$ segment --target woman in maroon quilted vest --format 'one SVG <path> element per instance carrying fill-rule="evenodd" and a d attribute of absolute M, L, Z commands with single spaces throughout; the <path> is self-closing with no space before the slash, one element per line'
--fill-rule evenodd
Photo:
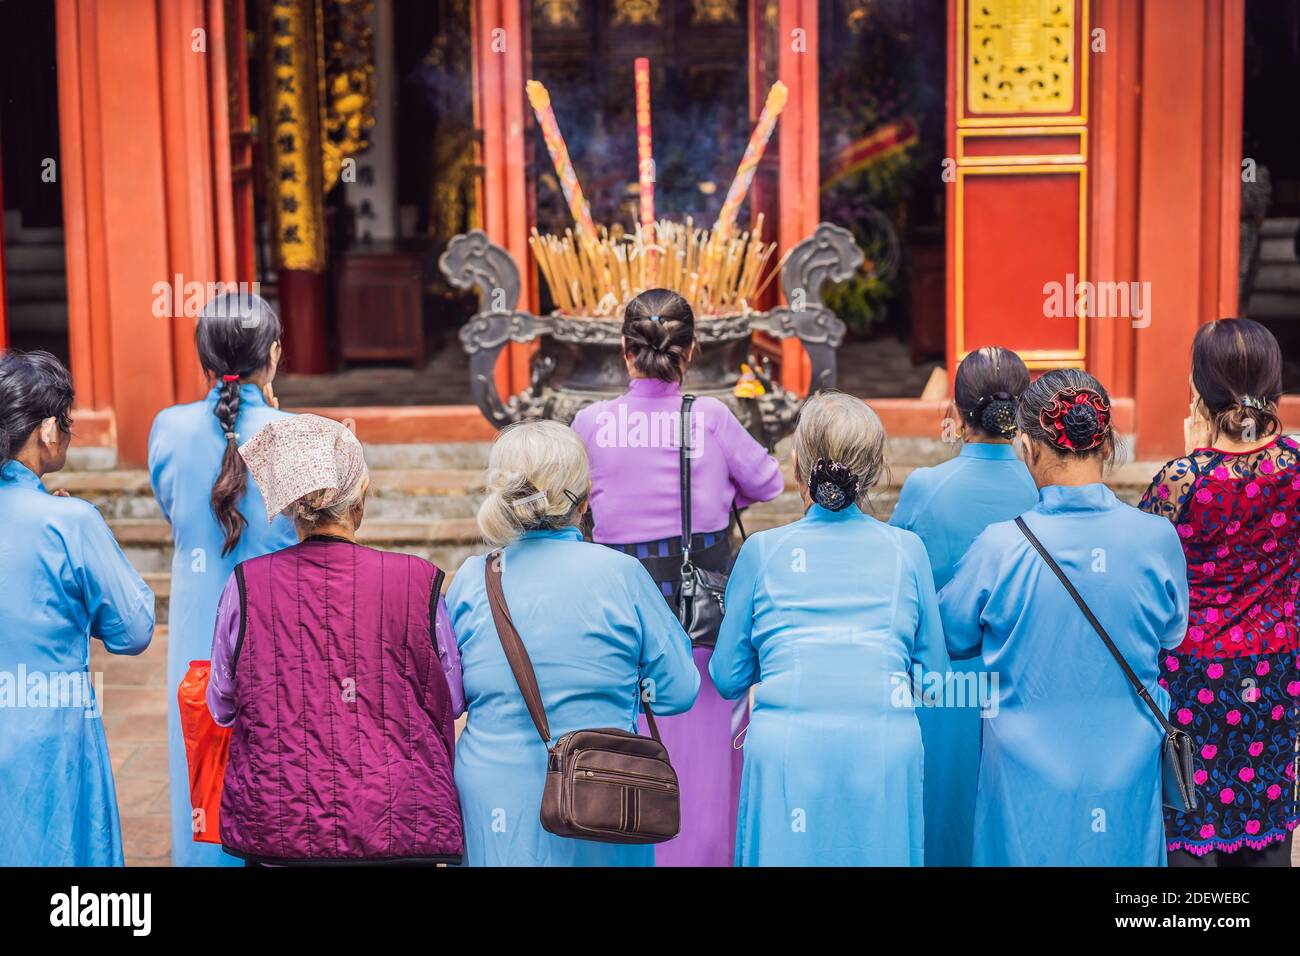
<path fill-rule="evenodd" d="M 294 519 L 300 544 L 238 564 L 219 605 L 207 702 L 216 722 L 233 728 L 221 807 L 220 831 L 225 850 L 252 863 L 279 864 L 460 862 L 464 834 L 453 774 L 454 720 L 464 708 L 457 646 L 440 593 L 444 572 L 422 558 L 370 549 L 356 543 L 369 481 L 360 443 L 344 426 L 318 416 L 300 415 L 269 424 L 239 450 L 266 502 L 269 519 L 284 511 Z"/>

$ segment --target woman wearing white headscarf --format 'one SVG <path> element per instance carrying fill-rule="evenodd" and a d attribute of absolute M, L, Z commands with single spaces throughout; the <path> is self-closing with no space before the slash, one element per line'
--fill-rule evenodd
<path fill-rule="evenodd" d="M 215 721 L 233 729 L 221 803 L 220 833 L 225 850 L 252 863 L 458 863 L 464 839 L 452 771 L 455 717 L 463 710 L 459 657 L 441 592 L 443 572 L 420 557 L 378 551 L 356 543 L 370 480 L 360 444 L 348 429 L 328 419 L 302 414 L 269 424 L 239 450 L 265 501 L 269 520 L 285 512 L 295 521 L 299 544 L 238 564 L 219 605 L 207 702 Z"/>

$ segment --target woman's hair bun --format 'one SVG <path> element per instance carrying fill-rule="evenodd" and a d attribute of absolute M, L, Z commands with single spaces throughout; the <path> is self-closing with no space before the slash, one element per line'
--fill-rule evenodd
<path fill-rule="evenodd" d="M 1079 403 L 1071 406 L 1066 412 L 1062 420 L 1063 429 L 1072 446 L 1076 448 L 1084 448 L 1090 446 L 1100 426 L 1100 417 L 1096 409 L 1089 403 Z"/>
<path fill-rule="evenodd" d="M 977 408 L 977 415 L 973 416 L 981 431 L 992 436 L 1004 438 L 1013 438 L 1017 432 L 1016 419 L 1016 401 L 1008 393 L 1000 392 L 981 400 Z"/>
<path fill-rule="evenodd" d="M 695 319 L 689 302 L 678 293 L 665 289 L 649 289 L 634 298 L 625 305 L 622 333 L 625 348 L 639 373 L 646 377 L 669 381 L 679 381 L 695 338 Z"/>
<path fill-rule="evenodd" d="M 816 460 L 811 473 L 809 485 L 811 496 L 814 502 L 831 511 L 841 511 L 858 500 L 859 480 L 845 464 L 824 459 Z"/>

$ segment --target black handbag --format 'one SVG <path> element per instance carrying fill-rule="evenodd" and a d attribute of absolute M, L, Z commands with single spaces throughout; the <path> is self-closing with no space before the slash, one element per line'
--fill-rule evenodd
<path fill-rule="evenodd" d="M 1162 773 L 1163 801 L 1165 806 L 1180 812 L 1193 812 L 1198 806 L 1198 794 L 1193 777 L 1194 769 L 1193 743 L 1189 734 L 1175 727 L 1162 712 L 1096 617 L 1061 568 L 1021 518 L 1017 517 L 1014 522 L 1061 582 L 1118 663 L 1139 697 L 1146 705 L 1163 729 L 1165 736 L 1162 752 Z"/>
<path fill-rule="evenodd" d="M 690 417 L 695 395 L 683 395 L 680 416 L 680 472 L 682 527 L 680 576 L 677 603 L 677 613 L 679 620 L 695 647 L 711 647 L 715 645 L 725 611 L 725 592 L 729 574 L 697 567 L 692 560 L 690 437 Z M 743 540 L 746 535 L 734 502 L 731 510 Z"/>

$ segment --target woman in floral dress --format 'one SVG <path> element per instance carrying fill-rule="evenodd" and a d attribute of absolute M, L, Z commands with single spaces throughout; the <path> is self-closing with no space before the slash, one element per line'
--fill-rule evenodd
<path fill-rule="evenodd" d="M 1281 353 L 1276 339 L 1262 326 L 1248 319 L 1226 319 L 1201 327 L 1193 345 L 1191 412 L 1185 424 L 1188 454 L 1167 464 L 1144 495 L 1140 508 L 1169 518 L 1177 527 L 1187 559 L 1191 606 L 1186 640 L 1161 660 L 1161 682 L 1172 694 L 1171 718 L 1193 736 L 1200 754 L 1196 777 L 1202 798 L 1196 812 L 1165 811 L 1170 866 L 1289 866 L 1292 832 L 1300 821 L 1296 797 L 1297 704 L 1300 699 L 1296 605 L 1300 582 L 1300 443 L 1283 434 L 1276 403 L 1281 391 Z"/>

